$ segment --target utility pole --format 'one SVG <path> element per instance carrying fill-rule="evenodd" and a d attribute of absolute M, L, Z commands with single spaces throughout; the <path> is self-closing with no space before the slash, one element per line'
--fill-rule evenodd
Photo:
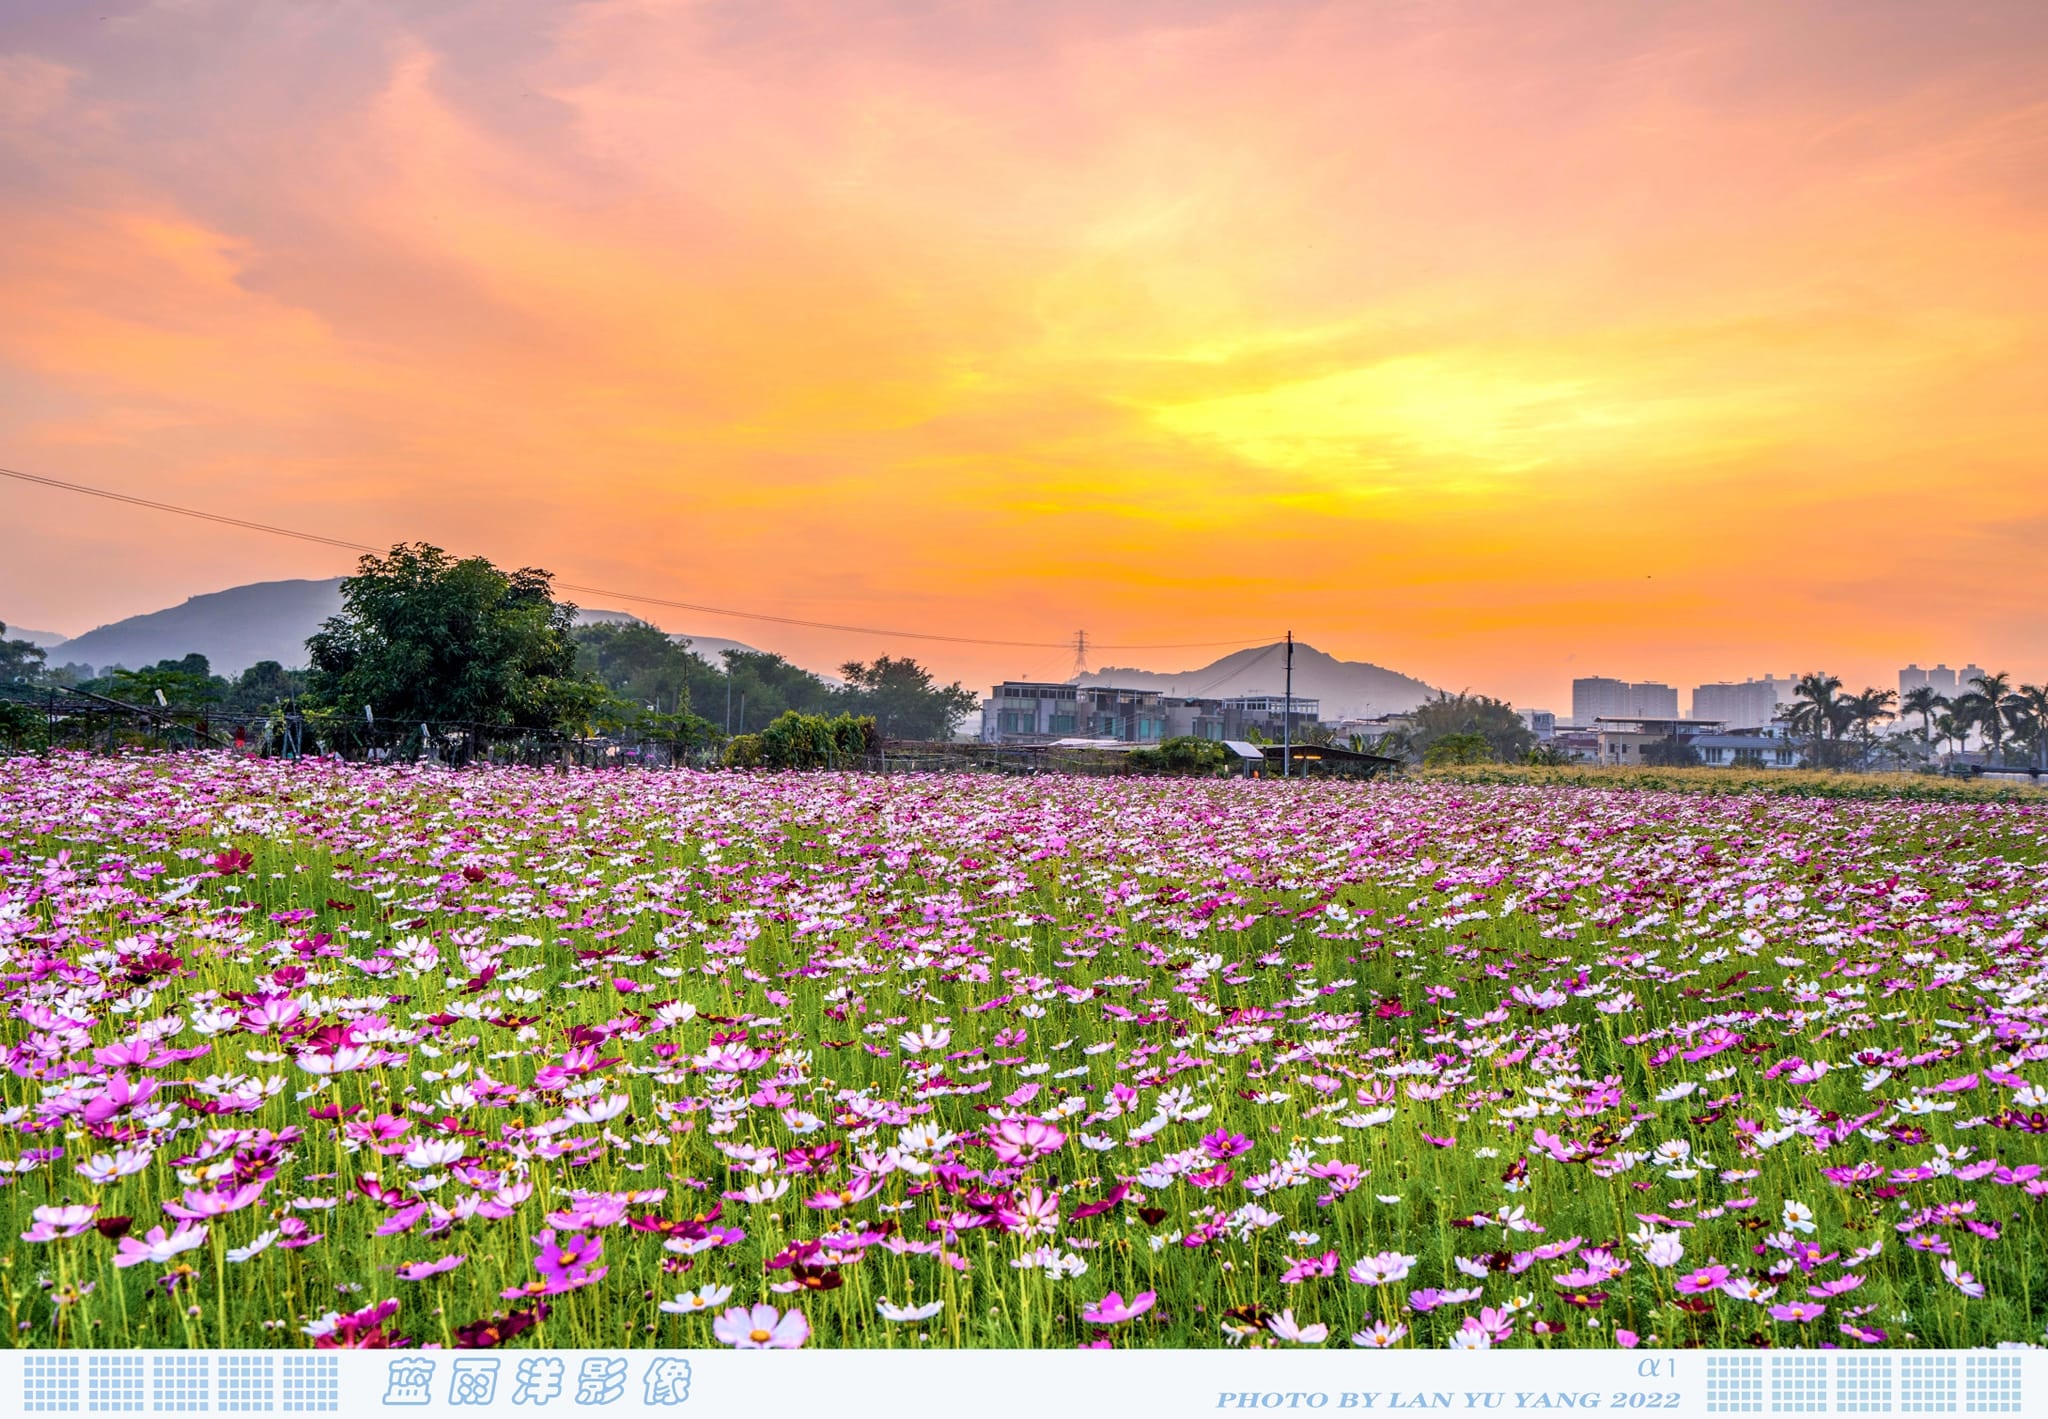
<path fill-rule="evenodd" d="M 728 737 L 732 735 L 732 670 L 728 653 L 725 663 L 727 685 L 725 723 L 725 730 Z"/>
<path fill-rule="evenodd" d="M 1285 698 L 1283 710 L 1283 778 L 1291 777 L 1291 728 L 1293 709 L 1292 680 L 1292 654 L 1293 646 L 1291 630 L 1286 633 L 1285 669 Z"/>

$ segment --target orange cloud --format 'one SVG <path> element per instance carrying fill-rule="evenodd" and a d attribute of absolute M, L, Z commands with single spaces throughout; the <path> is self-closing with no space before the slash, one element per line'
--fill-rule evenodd
<path fill-rule="evenodd" d="M 148 9 L 112 28 L 0 37 L 0 181 L 12 218 L 0 289 L 0 441 L 7 462 L 374 541 L 420 536 L 590 582 L 788 614 L 1019 640 L 1189 641 L 1293 629 L 1328 650 L 1552 705 L 1578 672 L 1695 680 L 1829 663 L 1860 683 L 1909 658 L 2041 666 L 2048 632 L 2003 608 L 2048 592 L 2011 530 L 2048 520 L 2048 423 L 2037 394 L 2048 294 L 2040 262 L 2048 117 L 2035 79 L 2048 39 L 2036 6 L 1981 7 L 1967 26 L 1915 6 L 1739 5 L 1683 16 L 1599 3 L 1413 8 L 1223 4 L 786 7 L 765 3 L 454 10 L 431 21 L 371 5 L 342 31 L 278 10 L 230 21 Z M 344 571 L 345 559 L 11 491 L 10 515 L 48 530 L 0 572 L 0 615 L 76 628 L 239 579 Z M 753 638 L 816 664 L 916 645 L 694 620 L 676 627 Z M 944 646 L 928 658 L 971 681 L 1024 671 L 1025 652 Z"/>

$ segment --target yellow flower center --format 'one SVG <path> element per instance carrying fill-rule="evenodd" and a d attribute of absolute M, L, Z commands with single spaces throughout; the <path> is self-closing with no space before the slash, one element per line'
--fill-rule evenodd
<path fill-rule="evenodd" d="M 756 1343 L 765 1343 L 771 1339 L 771 1332 L 763 1329 L 755 1329 L 749 1332 L 749 1339 Z"/>

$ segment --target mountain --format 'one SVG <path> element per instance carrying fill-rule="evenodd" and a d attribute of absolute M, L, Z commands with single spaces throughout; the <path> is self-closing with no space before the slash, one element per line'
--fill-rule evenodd
<path fill-rule="evenodd" d="M 234 677 L 259 660 L 273 660 L 291 669 L 306 665 L 305 643 L 325 619 L 341 610 L 340 578 L 255 583 L 192 597 L 179 606 L 127 618 L 66 641 L 59 637 L 50 664 L 85 663 L 102 673 L 115 666 L 138 668 L 198 651 L 207 657 L 213 673 Z M 719 653 L 728 648 L 746 651 L 754 647 L 717 637 L 679 637 L 716 664 Z M 579 608 L 578 623 L 635 620 L 628 612 Z"/>
<path fill-rule="evenodd" d="M 1318 715 L 1324 720 L 1371 717 L 1411 710 L 1438 692 L 1432 687 L 1412 677 L 1370 663 L 1341 660 L 1297 640 L 1293 658 L 1294 695 L 1319 700 Z M 1285 686 L 1285 643 L 1237 651 L 1202 668 L 1176 672 L 1160 672 L 1112 666 L 1074 678 L 1076 684 L 1165 691 L 1173 695 L 1210 698 L 1283 693 Z"/>
<path fill-rule="evenodd" d="M 31 629 L 10 624 L 5 624 L 5 631 L 0 633 L 0 639 L 11 640 L 24 640 L 47 650 L 52 649 L 65 643 L 67 638 L 59 633 Z"/>
<path fill-rule="evenodd" d="M 113 666 L 138 668 L 195 652 L 205 655 L 213 672 L 233 677 L 259 660 L 273 660 L 292 668 L 306 664 L 304 643 L 324 619 L 340 610 L 340 578 L 321 580 L 291 580 L 250 584 L 192 597 L 179 606 L 131 617 L 95 629 L 63 644 L 51 658 L 52 663 L 85 663 L 104 673 Z"/>

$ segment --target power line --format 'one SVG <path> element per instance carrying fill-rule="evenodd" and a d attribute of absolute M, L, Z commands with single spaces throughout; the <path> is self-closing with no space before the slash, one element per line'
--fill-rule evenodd
<path fill-rule="evenodd" d="M 1049 642 L 992 639 L 890 629 L 816 620 L 736 609 L 556 580 L 558 590 L 742 620 L 901 639 L 914 639 L 957 644 L 1074 650 L 1075 641 Z M 132 495 L 108 489 L 0 467 L 0 475 L 30 484 L 87 495 L 142 508 L 372 555 L 379 555 L 383 549 L 343 539 Z M 1249 639 L 1172 643 L 1128 643 L 1109 645 L 1088 642 L 1090 650 L 1147 650 L 1231 647 L 1256 644 L 1265 637 Z"/>

